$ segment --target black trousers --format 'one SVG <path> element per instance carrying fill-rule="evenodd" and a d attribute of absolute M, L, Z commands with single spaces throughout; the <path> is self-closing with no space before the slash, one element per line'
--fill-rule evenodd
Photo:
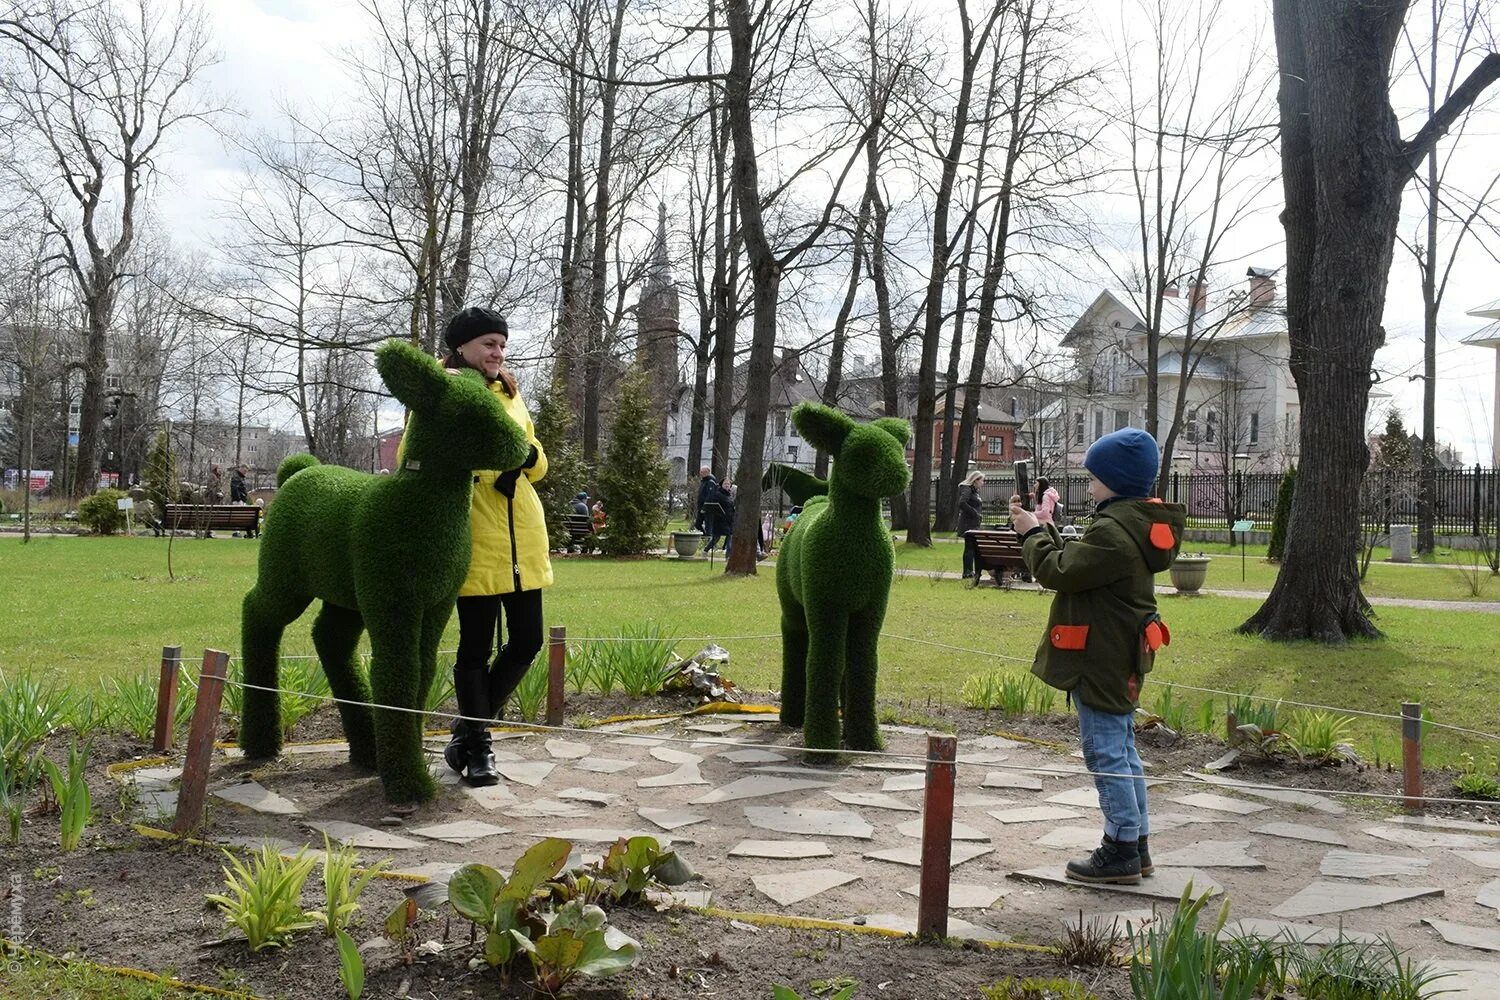
<path fill-rule="evenodd" d="M 455 667 L 455 687 L 459 694 L 461 714 L 482 717 L 497 717 L 532 664 L 544 641 L 542 591 L 537 589 L 498 595 L 483 595 L 458 598 L 459 642 Z M 465 691 L 475 689 L 471 682 L 466 685 L 461 675 L 488 675 L 489 705 L 463 704 Z M 504 642 L 501 633 L 501 608 L 504 612 Z M 496 645 L 500 648 L 491 665 L 490 656 Z"/>
<path fill-rule="evenodd" d="M 965 578 L 978 575 L 977 564 L 977 543 L 970 532 L 964 532 L 963 537 L 963 574 Z"/>

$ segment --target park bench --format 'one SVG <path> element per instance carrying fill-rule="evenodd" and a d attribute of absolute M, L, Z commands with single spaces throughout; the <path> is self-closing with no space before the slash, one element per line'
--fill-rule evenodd
<path fill-rule="evenodd" d="M 172 504 L 164 504 L 164 527 L 168 530 L 184 530 L 201 531 L 224 530 L 254 533 L 259 531 L 262 508 L 251 505 L 216 505 Z"/>
<path fill-rule="evenodd" d="M 565 525 L 569 533 L 570 547 L 576 545 L 584 552 L 590 552 L 595 546 L 595 537 L 592 514 L 568 513 L 565 517 Z"/>
<path fill-rule="evenodd" d="M 1013 572 L 1026 571 L 1022 544 L 1014 531 L 1007 529 L 979 529 L 967 533 L 974 539 L 976 546 L 976 568 L 981 572 L 989 572 L 997 585 L 1005 586 L 1005 573 L 1008 569 Z M 978 579 L 973 579 L 969 586 L 978 586 Z"/>

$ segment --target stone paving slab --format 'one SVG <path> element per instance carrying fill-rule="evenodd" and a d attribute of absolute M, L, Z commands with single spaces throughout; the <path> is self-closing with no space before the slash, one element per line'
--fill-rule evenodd
<path fill-rule="evenodd" d="M 556 798 L 563 801 L 576 801 L 603 806 L 610 804 L 620 797 L 620 793 L 608 793 L 580 787 L 569 787 L 556 793 Z"/>
<path fill-rule="evenodd" d="M 1268 836 L 1336 846 L 1348 846 L 1348 840 L 1341 834 L 1327 828 L 1279 821 L 1252 828 L 1251 832 Z"/>
<path fill-rule="evenodd" d="M 327 836 L 330 841 L 360 848 L 383 850 L 408 850 L 422 847 L 420 842 L 383 830 L 376 829 L 360 824 L 334 820 L 322 820 L 307 823 L 311 828 Z"/>
<path fill-rule="evenodd" d="M 701 763 L 705 757 L 665 745 L 651 748 L 650 755 L 654 758 L 663 762 L 678 765 L 691 765 Z"/>
<path fill-rule="evenodd" d="M 1476 903 L 1481 906 L 1488 907 L 1500 911 L 1500 879 L 1495 879 L 1479 888 L 1476 894 Z"/>
<path fill-rule="evenodd" d="M 510 832 L 511 829 L 473 820 L 465 820 L 413 829 L 413 834 L 460 845 L 466 845 L 477 840 Z"/>
<path fill-rule="evenodd" d="M 1500 963 L 1479 961 L 1453 960 L 1443 960 L 1429 963 L 1428 968 L 1434 972 L 1447 974 L 1433 985 L 1436 991 L 1441 989 L 1443 1000 L 1495 1000 L 1495 984 L 1500 978 Z"/>
<path fill-rule="evenodd" d="M 699 765 L 695 763 L 685 763 L 669 773 L 651 777 L 638 779 L 637 786 L 644 788 L 656 788 L 711 784 L 708 780 L 702 776 Z"/>
<path fill-rule="evenodd" d="M 951 837 L 953 841 L 964 841 L 989 842 L 990 838 L 988 834 L 981 830 L 955 821 L 952 825 Z M 919 839 L 923 836 L 923 819 L 916 819 L 902 823 L 897 826 L 897 832 L 904 836 Z"/>
<path fill-rule="evenodd" d="M 752 876 L 752 882 L 757 890 L 782 907 L 793 905 L 829 890 L 859 880 L 860 875 L 832 869 L 813 869 L 797 872 L 760 874 Z"/>
<path fill-rule="evenodd" d="M 611 844 L 620 839 L 628 839 L 640 836 L 652 836 L 664 847 L 670 846 L 673 840 L 661 834 L 635 828 L 603 827 L 585 827 L 583 828 L 571 828 L 543 833 L 541 837 L 553 837 L 568 840 L 575 843 L 596 844 Z"/>
<path fill-rule="evenodd" d="M 541 798 L 507 806 L 505 816 L 534 819 L 541 818 L 578 818 L 593 815 L 593 810 L 572 802 L 565 802 L 548 798 Z"/>
<path fill-rule="evenodd" d="M 1472 831 L 1486 834 L 1500 839 L 1500 825 L 1448 818 L 1423 815 L 1412 816 L 1402 815 L 1387 817 L 1385 822 L 1392 824 L 1447 830 Z"/>
<path fill-rule="evenodd" d="M 1098 790 L 1092 786 L 1087 786 L 1073 789 L 1049 796 L 1044 801 L 1060 805 L 1099 810 Z"/>
<path fill-rule="evenodd" d="M 1220 940 L 1255 937 L 1270 941 L 1297 942 L 1310 945 L 1324 946 L 1336 943 L 1341 940 L 1374 944 L 1381 940 L 1379 935 L 1362 932 L 1340 927 L 1329 927 L 1311 924 L 1253 918 L 1244 918 L 1228 922 L 1218 935 Z"/>
<path fill-rule="evenodd" d="M 1374 854 L 1335 849 L 1326 853 L 1320 864 L 1320 874 L 1337 877 L 1364 879 L 1395 876 L 1414 876 L 1424 874 L 1431 863 L 1430 859 L 1424 858 Z"/>
<path fill-rule="evenodd" d="M 1325 796 L 1293 790 L 1269 789 L 1255 787 L 1248 783 L 1216 775 L 1191 772 L 1185 772 L 1195 779 L 1204 783 L 1232 789 L 1244 794 L 1280 803 L 1309 808 L 1332 815 L 1342 815 L 1346 813 L 1345 807 Z"/>
<path fill-rule="evenodd" d="M 1493 870 L 1500 869 L 1500 851 L 1489 851 L 1455 850 L 1454 854 L 1480 867 Z"/>
<path fill-rule="evenodd" d="M 949 910 L 964 909 L 990 909 L 1012 890 L 1008 887 L 1000 887 L 979 884 L 950 882 L 948 904 Z M 920 882 L 902 889 L 901 894 L 915 898 L 920 898 Z"/>
<path fill-rule="evenodd" d="M 1379 826 L 1364 828 L 1363 832 L 1367 835 L 1389 842 L 1417 848 L 1448 848 L 1479 849 L 1492 846 L 1493 841 L 1488 838 L 1473 835 L 1400 827 Z"/>
<path fill-rule="evenodd" d="M 1223 893 L 1223 887 L 1205 873 L 1196 869 L 1159 869 L 1155 875 L 1135 885 L 1114 885 L 1083 883 L 1066 878 L 1063 866 L 1058 865 L 1012 871 L 1007 877 L 1015 880 L 1040 882 L 1058 886 L 1165 900 L 1176 903 L 1191 880 L 1195 896 L 1215 896 Z"/>
<path fill-rule="evenodd" d="M 511 762 L 501 761 L 496 764 L 496 771 L 509 781 L 535 788 L 540 786 L 556 767 L 555 763 L 539 761 L 529 761 Z"/>
<path fill-rule="evenodd" d="M 1476 927 L 1452 922 L 1436 918 L 1423 918 L 1423 923 L 1433 928 L 1448 943 L 1484 951 L 1500 952 L 1500 926 Z"/>
<path fill-rule="evenodd" d="M 1150 831 L 1153 836 L 1190 825 L 1227 824 L 1232 823 L 1238 825 L 1240 821 L 1225 815 L 1220 815 L 1209 812 L 1184 813 L 1171 811 L 1154 812 L 1150 813 Z"/>
<path fill-rule="evenodd" d="M 920 773 L 895 775 L 885 780 L 881 787 L 882 792 L 916 791 L 925 789 L 925 773 Z"/>
<path fill-rule="evenodd" d="M 1189 844 L 1173 850 L 1153 854 L 1154 863 L 1160 867 L 1204 868 L 1217 867 L 1262 870 L 1266 868 L 1265 863 L 1249 854 L 1250 841 L 1219 841 L 1209 840 Z"/>
<path fill-rule="evenodd" d="M 592 756 L 573 762 L 570 766 L 580 770 L 610 774 L 637 768 L 641 765 L 634 761 L 622 759 Z"/>
<path fill-rule="evenodd" d="M 820 789 L 830 787 L 833 782 L 786 778 L 766 775 L 738 779 L 692 800 L 693 804 L 707 805 L 743 799 L 763 797 L 806 789 Z"/>
<path fill-rule="evenodd" d="M 669 831 L 682 827 L 707 821 L 708 817 L 690 812 L 685 810 L 666 808 L 640 807 L 637 811 L 639 816 Z"/>
<path fill-rule="evenodd" d="M 858 815 L 850 811 L 776 807 L 746 806 L 743 810 L 749 823 L 756 828 L 792 834 L 845 837 L 866 840 L 874 838 L 874 827 Z"/>
<path fill-rule="evenodd" d="M 789 759 L 785 755 L 772 751 L 754 748 L 736 750 L 723 752 L 718 755 L 719 759 L 741 764 L 775 763 L 784 762 Z"/>
<path fill-rule="evenodd" d="M 215 790 L 210 793 L 214 796 L 259 813 L 274 815 L 296 815 L 301 813 L 303 809 L 294 802 L 265 788 L 257 782 L 251 781 Z"/>
<path fill-rule="evenodd" d="M 1084 827 L 1068 826 L 1055 828 L 1033 842 L 1038 845 L 1050 848 L 1078 851 L 1091 850 L 1101 844 L 1102 832 L 1099 827 Z"/>
<path fill-rule="evenodd" d="M 920 807 L 881 792 L 854 792 L 829 789 L 824 793 L 843 804 L 905 812 L 920 812 Z"/>
<path fill-rule="evenodd" d="M 503 784 L 490 786 L 475 787 L 463 785 L 463 794 L 486 810 L 494 810 L 502 807 L 516 804 L 518 800 L 510 788 Z"/>
<path fill-rule="evenodd" d="M 743 840 L 729 851 L 730 856 L 778 859 L 801 859 L 817 857 L 830 857 L 834 854 L 823 842 L 811 841 L 758 840 Z"/>
<path fill-rule="evenodd" d="M 543 746 L 553 759 L 562 760 L 574 760 L 589 756 L 593 752 L 593 748 L 590 744 L 558 739 L 548 739 Z"/>
<path fill-rule="evenodd" d="M 1271 806 L 1247 802 L 1243 800 L 1210 793 L 1194 793 L 1169 799 L 1174 803 L 1190 806 L 1196 809 L 1204 809 L 1243 815 L 1250 815 L 1269 810 Z"/>
<path fill-rule="evenodd" d="M 1314 916 L 1387 905 L 1432 896 L 1443 896 L 1444 890 L 1440 887 L 1396 887 L 1319 881 L 1308 886 L 1272 909 L 1272 915 L 1285 918 Z"/>
<path fill-rule="evenodd" d="M 997 788 L 1022 791 L 1042 791 L 1045 787 L 1042 781 L 1037 778 L 1011 771 L 997 771 L 987 773 L 981 785 L 984 788 Z"/>
<path fill-rule="evenodd" d="M 904 847 L 866 852 L 864 857 L 869 859 L 889 862 L 912 867 L 921 867 L 921 847 Z M 993 847 L 964 843 L 955 843 L 951 845 L 950 860 L 950 869 L 958 866 L 993 852 Z"/>
<path fill-rule="evenodd" d="M 1005 825 L 1014 824 L 1078 819 L 1082 816 L 1074 810 L 1056 806 L 1029 806 L 1025 807 L 989 811 L 989 815 Z"/>

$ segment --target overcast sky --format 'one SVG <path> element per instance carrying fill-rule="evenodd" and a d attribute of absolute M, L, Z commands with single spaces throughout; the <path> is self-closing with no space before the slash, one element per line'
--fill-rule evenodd
<path fill-rule="evenodd" d="M 207 79 L 215 94 L 245 117 L 241 125 L 276 130 L 282 119 L 277 108 L 285 101 L 334 109 L 348 100 L 340 53 L 363 42 L 367 26 L 354 0 L 211 0 L 206 6 L 220 60 Z M 1490 461 L 1495 351 L 1461 346 L 1461 340 L 1487 323 L 1464 314 L 1500 298 L 1500 264 L 1475 242 L 1469 245 L 1455 270 L 1440 320 L 1438 422 L 1440 440 L 1456 445 L 1470 461 Z M 156 208 L 167 229 L 181 245 L 211 252 L 222 227 L 216 220 L 217 201 L 238 187 L 240 172 L 238 160 L 218 138 L 205 130 L 179 138 Z M 1422 307 L 1417 273 L 1407 254 L 1398 244 L 1386 310 L 1387 346 L 1377 357 L 1383 388 L 1405 415 L 1408 427 L 1420 430 L 1421 382 L 1407 377 L 1421 372 Z M 1258 266 L 1280 267 L 1284 261 L 1274 203 L 1241 233 L 1233 250 Z M 1465 161 L 1465 181 L 1481 188 L 1496 164 L 1497 115 L 1491 111 Z M 1090 48 L 1097 53 L 1108 47 L 1102 38 L 1118 36 L 1120 9 L 1111 1 L 1090 7 L 1100 21 L 1089 28 L 1098 40 Z M 1239 6 L 1253 15 L 1261 4 Z M 1279 185 L 1273 185 L 1271 196 L 1279 201 Z M 1491 250 L 1500 251 L 1491 233 Z"/>

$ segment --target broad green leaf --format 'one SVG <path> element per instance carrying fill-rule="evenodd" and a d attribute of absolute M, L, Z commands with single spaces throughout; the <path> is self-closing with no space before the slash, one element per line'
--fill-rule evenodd
<path fill-rule="evenodd" d="M 610 948 L 603 930 L 591 930 L 582 936 L 580 952 L 576 960 L 576 969 L 579 973 L 596 978 L 603 978 L 626 971 L 635 966 L 639 958 L 639 949 L 633 942 L 624 944 L 617 948 Z"/>
<path fill-rule="evenodd" d="M 454 874 L 448 884 L 448 899 L 458 913 L 470 920 L 488 926 L 496 897 L 505 883 L 497 870 L 481 864 L 467 864 Z"/>
<path fill-rule="evenodd" d="M 536 962 L 542 963 L 562 979 L 570 978 L 570 974 L 581 970 L 580 961 L 586 951 L 585 939 L 577 936 L 569 928 L 545 935 L 533 943 L 532 953 Z"/>
<path fill-rule="evenodd" d="M 773 1000 L 802 1000 L 799 994 L 794 990 L 788 987 L 777 984 L 773 984 Z"/>
<path fill-rule="evenodd" d="M 506 897 L 523 900 L 528 899 L 541 884 L 556 876 L 563 868 L 572 850 L 571 842 L 560 838 L 547 838 L 530 847 L 516 862 L 509 880 L 504 883 L 503 893 Z"/>
<path fill-rule="evenodd" d="M 360 1000 L 363 991 L 365 975 L 364 962 L 356 944 L 350 936 L 342 930 L 337 930 L 336 935 L 340 959 L 340 979 L 344 984 L 350 1000 Z"/>
<path fill-rule="evenodd" d="M 399 942 L 407 936 L 409 927 L 417 918 L 418 907 L 415 901 L 411 899 L 402 899 L 387 916 L 384 923 L 385 936 L 393 941 Z"/>
<path fill-rule="evenodd" d="M 515 937 L 525 937 L 514 931 L 507 930 L 503 931 L 491 930 L 486 934 L 484 955 L 486 962 L 493 967 L 499 966 L 509 961 L 515 953 Z"/>

